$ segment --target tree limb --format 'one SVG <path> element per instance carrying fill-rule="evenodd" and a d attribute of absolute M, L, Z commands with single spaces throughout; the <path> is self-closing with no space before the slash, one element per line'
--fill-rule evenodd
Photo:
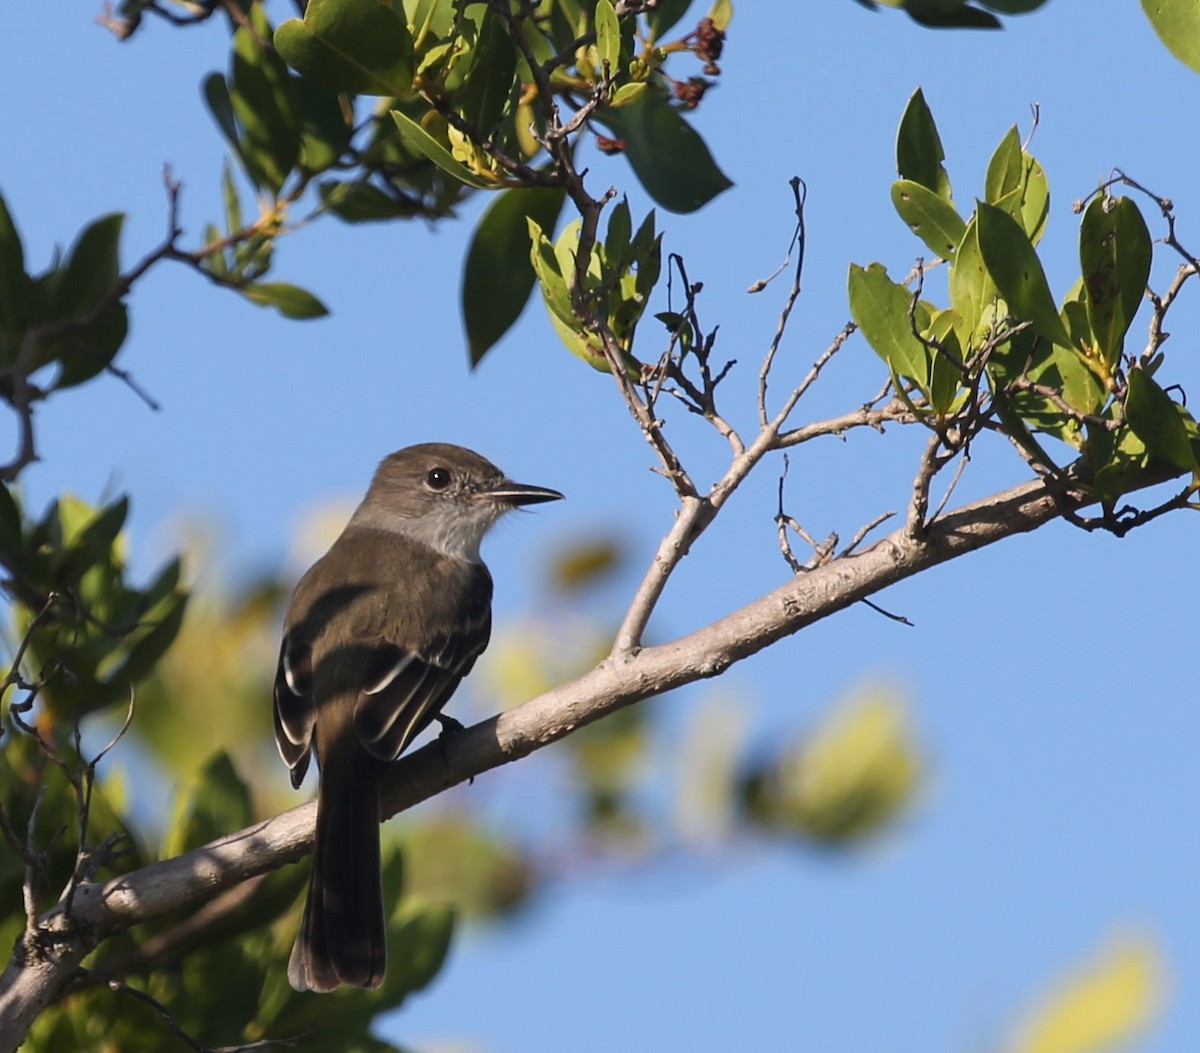
<path fill-rule="evenodd" d="M 383 786 L 383 815 L 392 815 L 486 771 L 521 758 L 622 707 L 724 671 L 727 667 L 890 585 L 1008 537 L 1028 532 L 1093 503 L 1094 498 L 1051 479 L 1037 479 L 959 508 L 930 523 L 922 538 L 912 538 L 903 526 L 861 552 L 837 558 L 793 578 L 739 610 L 672 642 L 608 657 L 588 673 L 529 702 L 422 749 L 396 763 Z M 175 858 L 164 860 L 102 883 L 83 882 L 76 887 L 70 917 L 62 903 L 41 916 L 33 936 L 20 938 L 0 982 L 0 1053 L 16 1050 L 39 1012 L 57 999 L 90 953 L 106 939 L 147 920 L 196 906 L 238 883 L 296 861 L 311 849 L 316 804 L 310 802 Z M 1143 480 L 1146 487 L 1180 474 L 1166 469 Z"/>

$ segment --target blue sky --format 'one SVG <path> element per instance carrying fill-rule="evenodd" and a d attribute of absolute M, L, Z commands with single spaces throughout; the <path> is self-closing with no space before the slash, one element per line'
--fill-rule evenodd
<path fill-rule="evenodd" d="M 418 1049 L 452 1037 L 494 1052 L 780 1048 L 870 1051 L 995 1049 L 1045 986 L 1121 932 L 1145 933 L 1160 942 L 1170 972 L 1167 1011 L 1140 1050 L 1193 1049 L 1200 1038 L 1200 920 L 1196 909 L 1200 718 L 1194 701 L 1195 519 L 1179 513 L 1119 541 L 1056 524 L 898 585 L 880 599 L 916 624 L 908 630 L 857 607 L 732 670 L 720 690 L 748 700 L 759 742 L 809 727 L 836 697 L 873 676 L 904 684 L 932 774 L 920 803 L 881 844 L 843 859 L 765 843 L 640 871 L 574 875 L 514 925 L 468 932 L 435 986 L 385 1023 L 389 1037 Z M 486 553 L 497 580 L 497 621 L 528 607 L 543 546 L 592 529 L 621 529 L 644 564 L 671 518 L 672 497 L 608 383 L 564 352 L 538 303 L 473 375 L 455 331 L 461 257 L 478 203 L 456 224 L 352 228 L 321 222 L 280 247 L 275 276 L 312 288 L 334 312 L 319 323 L 288 323 L 175 267 L 157 268 L 132 295 L 132 336 L 120 361 L 164 407 L 155 415 L 112 378 L 57 398 L 38 414 L 42 460 L 25 474 L 35 505 L 64 490 L 92 499 L 117 489 L 132 492 L 134 552 L 149 565 L 182 512 L 221 522 L 225 573 L 282 562 L 306 509 L 361 492 L 379 456 L 406 443 L 444 438 L 477 448 L 517 477 L 562 489 L 570 500 L 500 529 Z M 846 321 L 846 266 L 880 259 L 901 275 L 924 250 L 891 210 L 895 128 L 909 94 L 920 84 L 939 124 L 958 203 L 966 212 L 994 147 L 1013 122 L 1026 134 L 1035 102 L 1042 118 L 1032 149 L 1049 175 L 1053 211 L 1041 254 L 1057 295 L 1073 281 L 1078 220 L 1069 209 L 1117 165 L 1176 203 L 1183 243 L 1200 247 L 1199 154 L 1193 129 L 1200 79 L 1166 54 L 1137 5 L 1053 2 L 998 34 L 934 33 L 844 0 L 816 5 L 741 4 L 732 23 L 721 79 L 695 120 L 735 187 L 694 217 L 660 216 L 666 244 L 704 284 L 702 319 L 722 324 L 718 353 L 740 361 L 726 388 L 730 416 L 749 429 L 756 367 L 773 331 L 782 288 L 749 298 L 744 289 L 779 264 L 791 233 L 789 177 L 809 184 L 806 287 L 776 372 L 776 391 L 801 373 Z M 223 145 L 199 98 L 202 75 L 226 62 L 220 26 L 177 32 L 157 23 L 124 45 L 93 24 L 91 5 L 17 4 L 7 13 L 0 48 L 0 111 L 6 136 L 0 183 L 36 267 L 95 215 L 125 210 L 125 264 L 157 244 L 165 227 L 162 163 L 184 182 L 183 216 L 191 238 L 218 213 Z M 787 575 L 774 541 L 774 467 L 751 482 L 673 580 L 653 627 L 660 639 L 680 634 L 763 593 Z M 920 437 L 895 431 L 807 448 L 791 460 L 788 507 L 816 535 L 841 533 L 906 500 Z M 877 358 L 856 338 L 801 408 L 802 420 L 843 411 L 875 393 L 883 377 Z M 982 446 L 958 493 L 963 500 L 1024 480 L 1026 468 L 1000 443 Z M 1186 302 L 1173 318 L 1166 377 L 1195 391 L 1197 311 Z M 723 447 L 692 420 L 674 418 L 671 433 L 699 483 L 717 478 Z M 610 182 L 627 192 L 636 216 L 649 207 L 622 160 L 589 156 L 593 192 Z M 677 726 L 709 688 L 671 700 L 666 725 Z"/>

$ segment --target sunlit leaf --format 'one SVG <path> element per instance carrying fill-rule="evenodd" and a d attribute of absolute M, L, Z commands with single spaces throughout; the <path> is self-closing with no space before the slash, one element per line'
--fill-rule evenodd
<path fill-rule="evenodd" d="M 302 75 L 335 92 L 383 96 L 399 96 L 410 92 L 413 75 L 413 42 L 403 15 L 379 0 L 309 0 L 303 20 L 290 18 L 276 29 L 274 43 L 282 58 Z"/>
<path fill-rule="evenodd" d="M 1130 1040 L 1141 1034 L 1158 1013 L 1162 1001 L 1163 967 L 1157 947 L 1147 939 L 1127 939 L 1115 944 L 1064 982 L 1025 1023 L 1013 1048 L 1018 1053 L 1100 1053 L 1125 1047 Z"/>

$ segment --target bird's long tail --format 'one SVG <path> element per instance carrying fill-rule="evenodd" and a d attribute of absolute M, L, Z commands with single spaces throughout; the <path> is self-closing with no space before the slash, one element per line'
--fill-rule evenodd
<path fill-rule="evenodd" d="M 325 769 L 321 771 L 311 877 L 303 919 L 289 960 L 288 979 L 295 990 L 330 991 L 343 984 L 375 989 L 383 982 L 386 966 L 386 931 L 382 896 L 378 792 L 376 778 L 360 756 L 325 757 Z"/>

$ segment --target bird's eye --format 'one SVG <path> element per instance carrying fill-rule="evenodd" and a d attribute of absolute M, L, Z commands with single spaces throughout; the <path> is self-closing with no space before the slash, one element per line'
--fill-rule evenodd
<path fill-rule="evenodd" d="M 450 473 L 446 468 L 440 467 L 435 467 L 429 471 L 426 477 L 426 484 L 430 489 L 439 491 L 444 489 L 449 485 L 451 478 Z"/>

